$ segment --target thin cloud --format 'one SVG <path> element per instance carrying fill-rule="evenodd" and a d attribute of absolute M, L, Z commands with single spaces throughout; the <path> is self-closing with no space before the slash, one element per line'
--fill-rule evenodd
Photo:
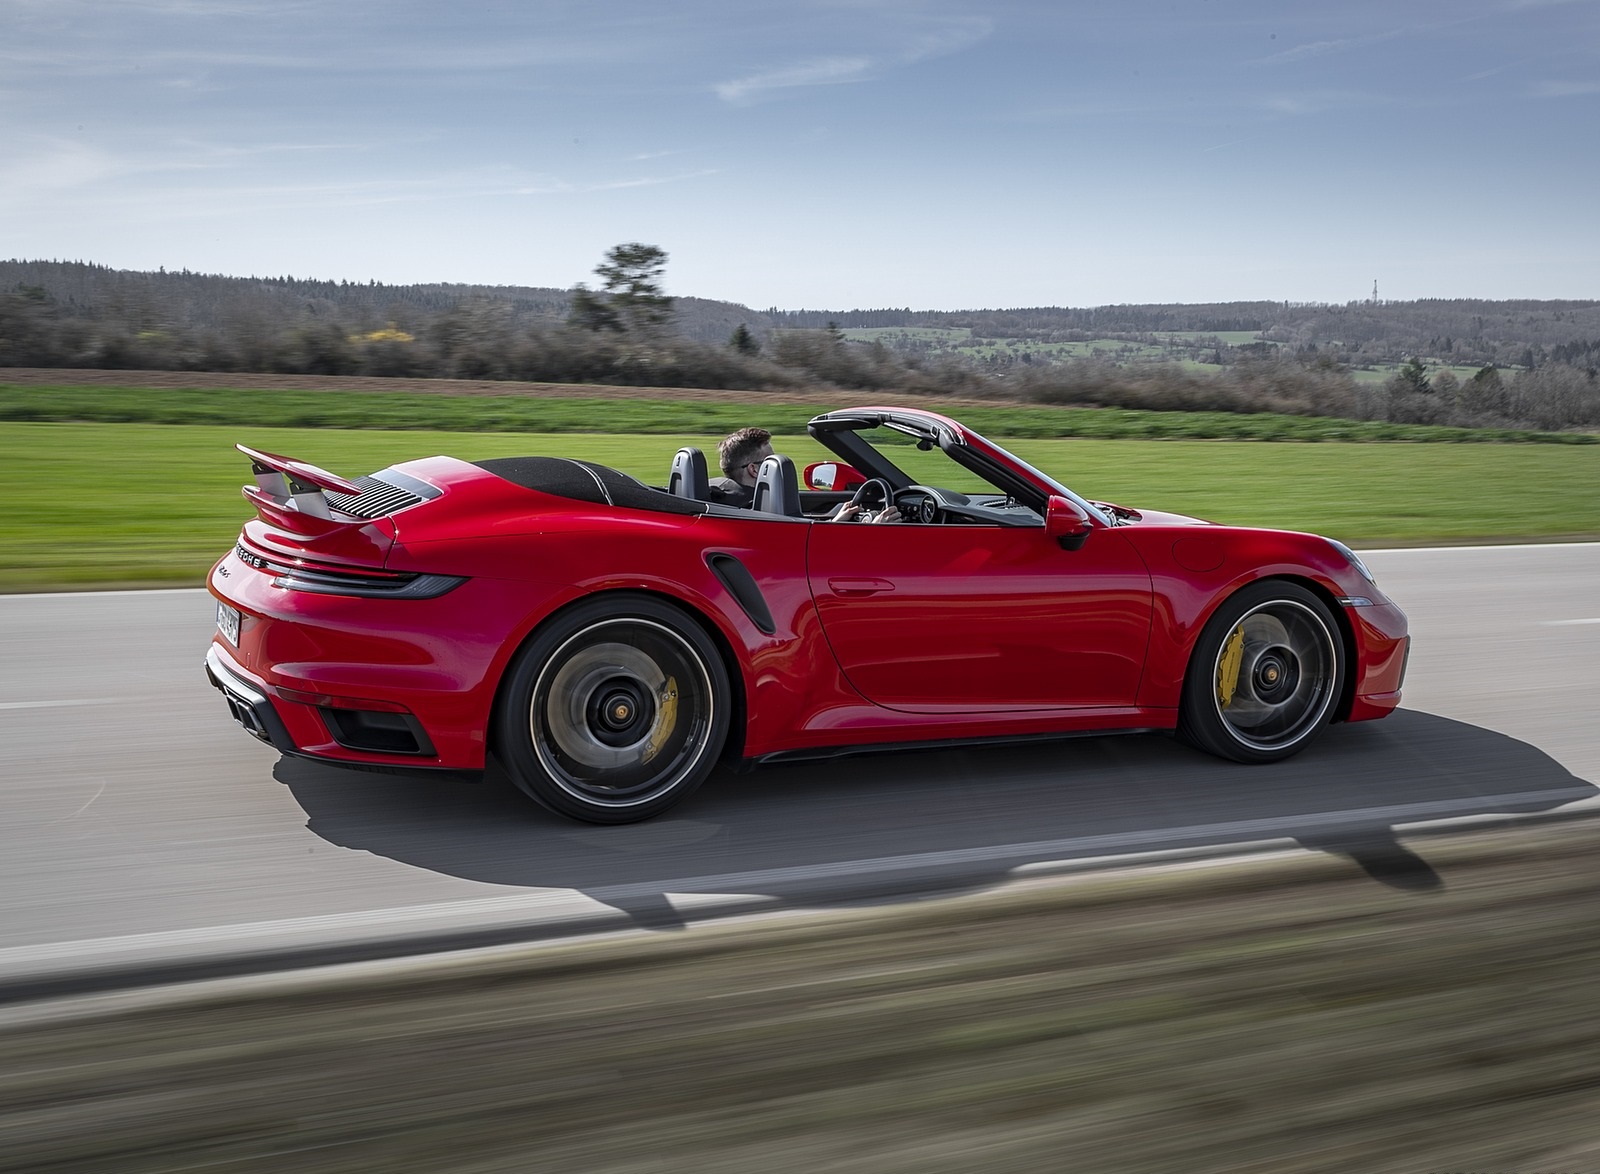
<path fill-rule="evenodd" d="M 1200 154 L 1207 154 L 1252 142 L 1260 142 L 1260 136 L 1252 136 L 1245 138 L 1237 138 L 1202 148 L 1196 153 Z"/>
<path fill-rule="evenodd" d="M 873 68 L 873 59 L 866 57 L 828 57 L 760 72 L 716 85 L 714 90 L 722 100 L 732 103 L 745 103 L 762 94 L 776 90 L 847 83 L 862 80 Z"/>
<path fill-rule="evenodd" d="M 1366 92 L 1328 90 L 1294 94 L 1282 94 L 1268 97 L 1259 103 L 1262 108 L 1274 114 L 1293 116 L 1313 115 L 1335 110 L 1369 107 L 1383 103 L 1385 99 Z"/>
<path fill-rule="evenodd" d="M 249 177 L 229 182 L 241 163 L 275 152 L 319 152 L 338 148 L 340 144 L 279 142 L 247 148 L 185 142 L 176 156 L 119 155 L 64 141 L 51 141 L 27 158 L 0 168 L 0 206 L 25 214 L 46 204 L 61 207 L 64 200 L 79 208 L 116 207 L 150 221 L 181 221 L 188 218 L 303 208 L 362 207 L 515 197 L 579 195 L 678 184 L 719 174 L 717 168 L 638 174 L 613 179 L 587 181 L 499 169 L 456 175 L 314 178 L 253 182 Z"/>
<path fill-rule="evenodd" d="M 614 64 L 635 57 L 635 51 L 593 42 L 531 40 L 499 45 L 428 46 L 370 45 L 353 50 L 300 53 L 241 52 L 223 48 L 153 49 L 134 56 L 115 46 L 94 46 L 73 50 L 0 50 L 0 62 L 8 71 L 55 76 L 66 74 L 93 76 L 149 74 L 165 70 L 259 70 L 298 73 L 376 72 L 468 75 L 571 63 Z"/>
<path fill-rule="evenodd" d="M 553 180 L 504 188 L 489 188 L 473 193 L 477 195 L 508 195 L 525 196 L 586 194 L 608 191 L 623 190 L 672 184 L 719 174 L 721 169 L 703 169 L 668 175 L 645 176 L 628 179 L 588 183 L 581 183 L 563 180 Z"/>
<path fill-rule="evenodd" d="M 714 90 L 723 101 L 744 105 L 774 91 L 826 85 L 848 84 L 870 79 L 886 71 L 959 52 L 991 35 L 995 23 L 989 17 L 949 17 L 930 20 L 914 28 L 898 30 L 889 38 L 893 43 L 874 53 L 812 57 L 792 64 L 762 70 L 713 86 Z"/>
<path fill-rule="evenodd" d="M 1524 58 L 1492 67 L 1465 77 L 1461 80 L 1467 82 L 1474 82 L 1488 79 L 1527 64 L 1528 59 Z"/>
<path fill-rule="evenodd" d="M 330 67 L 331 61 L 304 55 L 289 56 L 253 53 L 187 51 L 154 51 L 134 57 L 114 49 L 104 49 L 97 51 L 0 51 L 0 64 L 20 72 L 54 75 L 127 75 L 173 66 L 215 68 L 260 68 L 304 71 Z"/>
<path fill-rule="evenodd" d="M 1167 117 L 1193 110 L 1193 105 L 1186 100 L 1169 98 L 1120 101 L 1100 101 L 1059 104 L 1011 110 L 995 117 L 996 122 L 1027 126 L 1038 125 L 1050 125 L 1067 122 L 1090 122 L 1107 119 L 1150 116 Z"/>
<path fill-rule="evenodd" d="M 1277 64 L 1293 62 L 1361 48 L 1370 45 L 1382 43 L 1403 36 L 1412 30 L 1405 28 L 1398 28 L 1382 32 L 1358 37 L 1319 41 L 1298 45 L 1256 60 L 1256 64 Z"/>
<path fill-rule="evenodd" d="M 183 139 L 174 143 L 177 148 L 213 159 L 230 161 L 283 153 L 346 152 L 356 152 L 370 149 L 372 144 L 352 141 L 272 142 L 246 145 L 209 143 L 201 140 Z"/>
<path fill-rule="evenodd" d="M 14 161 L 0 171 L 0 188 L 13 198 L 21 194 L 66 191 L 124 174 L 132 169 L 110 153 L 67 141 L 57 141 L 47 144 L 44 150 Z"/>
<path fill-rule="evenodd" d="M 582 193 L 647 187 L 678 183 L 719 174 L 721 170 L 712 168 L 680 173 L 671 175 L 639 177 L 635 179 L 577 186 L 571 190 Z"/>
<path fill-rule="evenodd" d="M 1276 116 L 1301 116 L 1342 109 L 1355 109 L 1384 104 L 1388 99 L 1369 93 L 1341 89 L 1264 95 L 1220 95 L 1205 107 L 1199 107 L 1187 97 L 1155 97 L 1137 100 L 1085 102 L 1011 111 L 995 121 L 1020 125 L 1046 125 L 1071 122 L 1102 123 L 1115 119 L 1159 119 L 1168 124 L 1199 119 L 1208 123 L 1220 116 L 1264 123 Z M 1234 145 L 1231 141 L 1208 149 Z"/>
<path fill-rule="evenodd" d="M 1535 97 L 1546 98 L 1558 98 L 1584 96 L 1600 94 L 1600 82 L 1591 81 L 1586 82 L 1545 81 L 1534 86 L 1532 92 Z"/>
<path fill-rule="evenodd" d="M 988 37 L 993 31 L 995 21 L 987 17 L 955 17 L 939 20 L 934 27 L 915 32 L 908 39 L 908 43 L 899 56 L 901 62 L 907 64 L 958 52 Z"/>
<path fill-rule="evenodd" d="M 74 21 L 103 19 L 108 16 L 143 15 L 180 17 L 227 18 L 256 16 L 265 17 L 282 16 L 294 11 L 313 8 L 317 0 L 180 0 L 10 0 L 11 7 L 22 14 L 43 13 L 56 20 L 67 18 Z"/>

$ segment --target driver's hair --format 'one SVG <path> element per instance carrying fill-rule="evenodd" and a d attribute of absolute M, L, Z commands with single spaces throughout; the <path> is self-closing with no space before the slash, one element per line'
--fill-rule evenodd
<path fill-rule="evenodd" d="M 747 427 L 734 432 L 723 439 L 718 446 L 719 465 L 726 476 L 734 477 L 735 471 L 752 461 L 757 453 L 771 441 L 771 431 L 754 427 Z"/>

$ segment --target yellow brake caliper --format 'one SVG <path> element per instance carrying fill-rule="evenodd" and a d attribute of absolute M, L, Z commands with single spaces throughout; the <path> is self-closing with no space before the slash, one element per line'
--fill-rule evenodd
<path fill-rule="evenodd" d="M 1244 649 L 1245 636 L 1242 625 L 1235 628 L 1225 644 L 1218 662 L 1217 675 L 1217 696 L 1222 710 L 1229 707 L 1237 689 Z"/>
<path fill-rule="evenodd" d="M 678 699 L 678 687 L 675 677 L 669 677 L 658 692 L 658 706 L 655 725 L 640 760 L 641 764 L 650 762 L 660 751 L 675 728 Z"/>

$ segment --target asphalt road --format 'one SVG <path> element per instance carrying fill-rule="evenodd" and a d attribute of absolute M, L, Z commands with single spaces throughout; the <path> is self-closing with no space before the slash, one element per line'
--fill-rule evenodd
<path fill-rule="evenodd" d="M 1106 856 L 1293 842 L 1375 863 L 1398 859 L 1392 829 L 1438 819 L 1600 805 L 1600 544 L 1371 552 L 1368 560 L 1386 591 L 1408 611 L 1415 639 L 1403 709 L 1383 722 L 1333 728 L 1303 756 L 1266 768 L 1221 763 L 1154 734 L 1083 739 L 1019 747 L 907 752 L 718 775 L 666 818 L 623 828 L 589 828 L 545 814 L 495 774 L 482 784 L 399 779 L 286 760 L 236 729 L 200 668 L 214 613 L 202 590 L 0 597 L 0 999 L 113 985 L 132 974 L 147 980 L 611 928 L 672 928 L 701 915 L 768 906 L 808 907 L 936 887 L 979 885 Z"/>

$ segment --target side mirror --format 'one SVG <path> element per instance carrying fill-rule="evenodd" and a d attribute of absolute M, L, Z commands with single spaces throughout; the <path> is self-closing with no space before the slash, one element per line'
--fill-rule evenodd
<path fill-rule="evenodd" d="M 867 478 L 851 466 L 832 461 L 812 463 L 806 466 L 803 473 L 803 480 L 807 490 L 840 491 L 850 489 L 866 482 Z"/>
<path fill-rule="evenodd" d="M 1093 525 L 1091 518 L 1082 508 L 1068 498 L 1060 496 L 1050 496 L 1047 501 L 1045 521 L 1046 536 L 1053 539 L 1065 550 L 1076 550 L 1082 547 L 1092 531 Z"/>

